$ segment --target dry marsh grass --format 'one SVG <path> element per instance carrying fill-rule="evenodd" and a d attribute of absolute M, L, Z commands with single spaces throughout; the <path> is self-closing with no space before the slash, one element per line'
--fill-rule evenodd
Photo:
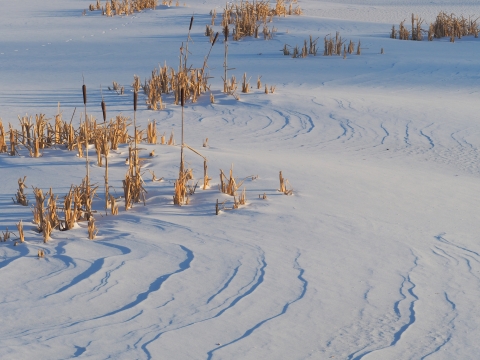
<path fill-rule="evenodd" d="M 323 56 L 330 56 L 337 55 L 346 58 L 347 54 L 353 54 L 355 51 L 355 42 L 350 40 L 347 47 L 347 40 L 345 40 L 341 37 L 339 32 L 336 32 L 334 37 L 330 34 L 324 37 L 324 49 Z M 282 51 L 283 55 L 287 56 L 291 56 L 294 58 L 305 58 L 310 55 L 316 56 L 318 52 L 318 42 L 319 38 L 313 38 L 311 34 L 308 39 L 304 40 L 302 48 L 297 45 L 292 48 L 289 44 L 284 44 Z M 357 55 L 361 55 L 360 40 L 357 47 Z"/>
<path fill-rule="evenodd" d="M 232 26 L 232 38 L 236 41 L 248 36 L 258 38 L 259 36 L 259 28 L 263 25 L 262 33 L 265 40 L 271 39 L 276 31 L 275 28 L 269 29 L 267 23 L 272 22 L 274 17 L 285 17 L 288 15 L 300 15 L 303 13 L 298 4 L 294 9 L 293 5 L 297 1 L 276 0 L 272 5 L 270 1 L 242 1 L 239 3 L 227 3 L 223 11 L 221 25 L 224 30 L 225 39 L 227 39 L 230 32 L 229 26 Z M 211 26 L 215 25 L 215 19 L 217 15 L 215 9 L 210 13 L 212 17 Z"/>
<path fill-rule="evenodd" d="M 97 0 L 95 4 L 89 4 L 89 11 L 101 11 L 103 16 L 104 15 L 108 17 L 115 16 L 126 16 L 131 15 L 135 12 L 139 12 L 146 9 L 151 9 L 155 10 L 158 5 L 158 0 L 106 0 L 105 5 L 101 4 L 100 0 Z"/>
<path fill-rule="evenodd" d="M 280 171 L 279 174 L 280 187 L 278 191 L 279 191 L 285 194 L 286 195 L 292 195 L 293 193 L 293 187 L 292 189 L 288 181 L 288 180 L 283 178 L 282 171 Z"/>
<path fill-rule="evenodd" d="M 461 39 L 462 37 L 471 35 L 478 39 L 479 31 L 478 18 L 459 16 L 441 11 L 437 16 L 434 22 L 429 24 L 428 30 L 422 29 L 422 25 L 426 23 L 422 18 L 412 13 L 411 22 L 411 26 L 410 31 L 405 25 L 406 20 L 401 21 L 397 31 L 393 25 L 390 35 L 390 37 L 394 39 L 407 40 L 422 41 L 427 34 L 427 41 L 433 41 L 434 37 L 440 39 L 445 37 L 450 38 L 450 42 L 455 42 L 455 39 Z"/>

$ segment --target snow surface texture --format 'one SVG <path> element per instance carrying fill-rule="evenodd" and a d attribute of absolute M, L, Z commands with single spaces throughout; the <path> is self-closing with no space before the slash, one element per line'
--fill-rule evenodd
<path fill-rule="evenodd" d="M 14 247 L 12 242 L 0 243 L 0 358 L 13 359 L 296 359 L 474 359 L 480 352 L 479 338 L 480 258 L 478 209 L 480 189 L 478 100 L 479 94 L 480 40 L 467 37 L 452 44 L 445 40 L 417 42 L 389 39 L 390 26 L 410 17 L 412 12 L 430 20 L 441 10 L 466 15 L 480 15 L 478 1 L 300 1 L 305 16 L 273 19 L 278 30 L 273 40 L 247 39 L 229 44 L 229 64 L 239 80 L 245 71 L 253 83 L 260 74 L 264 84 L 277 85 L 275 94 L 267 95 L 260 91 L 240 95 L 240 102 L 222 93 L 223 43 L 214 46 L 209 62 L 215 105 L 205 96 L 185 107 L 185 142 L 206 154 L 213 180 L 211 190 L 197 190 L 189 206 L 177 207 L 172 204 L 173 181 L 178 174 L 179 147 L 141 144 L 157 155 L 144 165 L 166 180 L 159 183 L 147 182 L 147 207 L 139 204 L 115 217 L 97 217 L 98 238 L 89 242 L 85 223 L 68 232 L 55 232 L 47 245 L 34 230 L 30 208 L 12 204 L 18 178 L 27 175 L 27 185 L 53 189 L 61 197 L 84 176 L 84 160 L 63 149 L 49 149 L 39 158 L 0 156 L 0 231 L 24 219 L 27 243 Z M 134 74 L 146 78 L 157 64 L 178 65 L 178 50 L 187 33 L 190 16 L 195 14 L 189 63 L 199 67 L 210 46 L 203 33 L 213 8 L 220 12 L 224 1 L 187 1 L 187 7 L 161 7 L 126 17 L 104 18 L 97 12 L 80 15 L 92 0 L 21 1 L 3 3 L 0 18 L 0 117 L 17 126 L 17 115 L 43 113 L 52 118 L 59 101 L 66 120 L 77 106 L 76 123 L 82 108 L 82 73 L 89 91 L 88 112 L 101 119 L 100 84 L 110 117 L 120 113 L 133 117 L 130 86 Z M 322 38 L 339 30 L 346 39 L 362 40 L 362 56 L 290 58 L 278 51 L 286 44 L 300 46 L 309 35 Z M 215 200 L 232 200 L 217 190 L 219 168 L 227 171 L 233 162 L 235 176 L 259 175 L 257 180 L 246 180 L 247 206 L 214 215 Z M 160 131 L 180 133 L 180 109 L 167 98 L 167 110 L 153 113 L 142 104 L 136 117 L 143 128 L 149 119 L 156 119 Z M 128 149 L 124 146 L 110 154 L 110 181 L 120 194 Z M 293 197 L 277 192 L 279 169 L 295 188 Z M 203 161 L 189 152 L 186 159 L 198 177 L 203 173 Z M 124 97 L 107 90 L 114 80 L 128 88 Z M 91 164 L 91 178 L 102 185 L 104 169 Z M 46 259 L 35 259 L 39 248 L 46 249 Z M 200 148 L 207 136 L 210 148 Z M 99 198 L 94 205 L 101 210 L 103 202 Z M 266 192 L 268 200 L 257 198 Z"/>

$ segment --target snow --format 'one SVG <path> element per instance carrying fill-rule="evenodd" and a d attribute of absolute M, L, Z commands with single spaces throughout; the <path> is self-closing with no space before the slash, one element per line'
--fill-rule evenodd
<path fill-rule="evenodd" d="M 239 80 L 245 71 L 253 86 L 259 74 L 264 84 L 277 86 L 274 94 L 265 95 L 263 89 L 240 95 L 239 101 L 222 93 L 223 42 L 215 44 L 208 62 L 216 103 L 211 105 L 207 94 L 185 108 L 185 142 L 207 156 L 212 183 L 210 190 L 197 190 L 190 205 L 179 207 L 172 204 L 173 182 L 178 175 L 179 147 L 142 144 L 143 155 L 154 149 L 156 154 L 143 165 L 165 181 L 153 183 L 146 172 L 147 202 L 115 216 L 97 216 L 98 239 L 88 240 L 85 222 L 68 232 L 53 231 L 52 240 L 45 245 L 32 222 L 31 208 L 12 204 L 19 177 L 27 176 L 28 198 L 33 203 L 32 185 L 62 196 L 85 175 L 85 160 L 64 149 L 47 149 L 41 158 L 30 158 L 25 150 L 15 157 L 0 154 L 0 231 L 13 230 L 20 219 L 24 220 L 26 243 L 13 247 L 13 240 L 0 244 L 0 359 L 65 359 L 75 357 L 97 359 L 340 359 L 474 359 L 479 351 L 480 245 L 477 209 L 480 191 L 478 103 L 480 42 L 468 36 L 451 44 L 446 40 L 416 42 L 389 39 L 390 27 L 415 13 L 431 21 L 440 10 L 466 15 L 480 15 L 477 1 L 332 1 L 298 0 L 306 15 L 274 19 L 273 24 L 278 30 L 272 41 L 248 38 L 229 44 L 229 66 Z M 159 63 L 177 67 L 179 46 L 185 41 L 191 15 L 195 14 L 189 63 L 200 67 L 211 45 L 203 34 L 212 8 L 223 9 L 224 1 L 186 1 L 187 7 L 161 7 L 126 17 L 104 18 L 97 12 L 81 14 L 91 1 L 78 0 L 38 2 L 28 0 L 3 3 L 0 25 L 0 117 L 18 127 L 17 115 L 43 113 L 52 118 L 59 103 L 65 118 L 78 123 L 83 107 L 81 88 L 83 74 L 88 90 L 88 113 L 101 119 L 101 85 L 109 118 L 121 113 L 133 117 L 131 85 L 134 73 L 144 80 Z M 362 41 L 362 56 L 304 58 L 295 60 L 280 53 L 284 44 L 301 46 L 309 35 L 322 38 L 337 31 L 347 40 Z M 233 162 L 235 177 L 259 176 L 245 181 L 248 205 L 215 215 L 216 199 L 232 204 L 232 198 L 217 191 L 219 168 L 227 172 Z M 174 131 L 180 143 L 180 109 L 167 97 L 165 111 L 152 112 L 142 103 L 136 117 L 142 127 L 155 118 L 160 133 Z M 123 145 L 110 155 L 110 181 L 120 195 L 128 148 Z M 295 189 L 292 197 L 277 192 L 280 169 Z M 203 159 L 187 151 L 186 159 L 199 179 L 203 173 Z M 104 169 L 91 164 L 92 180 L 102 185 Z M 127 87 L 123 97 L 107 89 L 114 80 Z M 93 205 L 102 213 L 102 190 Z M 37 260 L 37 249 L 46 249 L 46 258 Z M 207 136 L 210 147 L 201 147 Z"/>

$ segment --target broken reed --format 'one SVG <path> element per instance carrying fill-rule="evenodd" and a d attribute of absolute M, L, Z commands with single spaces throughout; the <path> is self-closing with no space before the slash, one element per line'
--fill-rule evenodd
<path fill-rule="evenodd" d="M 469 17 L 468 19 L 463 16 L 457 16 L 454 14 L 448 14 L 442 11 L 437 16 L 434 22 L 429 25 L 428 30 L 422 29 L 422 25 L 426 22 L 421 18 L 413 13 L 411 19 L 411 31 L 405 25 L 405 19 L 400 23 L 398 31 L 393 25 L 391 32 L 390 37 L 394 39 L 419 41 L 423 40 L 425 34 L 427 34 L 427 40 L 432 42 L 434 38 L 439 38 L 449 37 L 451 42 L 455 42 L 456 38 L 460 39 L 464 36 L 472 35 L 477 39 L 479 34 L 478 18 Z"/>
<path fill-rule="evenodd" d="M 7 146 L 6 137 L 7 137 L 1 118 L 0 120 L 0 153 L 6 153 L 7 151 Z"/>
<path fill-rule="evenodd" d="M 17 198 L 14 200 L 12 199 L 14 203 L 20 204 L 24 206 L 28 206 L 28 200 L 25 195 L 24 190 L 26 188 L 25 179 L 26 181 L 26 177 L 25 175 L 23 179 L 21 178 L 18 179 L 18 188 L 17 192 L 15 196 Z"/>
<path fill-rule="evenodd" d="M 282 171 L 280 171 L 279 174 L 280 187 L 278 190 L 278 191 L 283 193 L 286 195 L 292 195 L 293 193 L 293 188 L 289 187 L 290 184 L 289 184 L 288 180 L 283 178 Z"/>

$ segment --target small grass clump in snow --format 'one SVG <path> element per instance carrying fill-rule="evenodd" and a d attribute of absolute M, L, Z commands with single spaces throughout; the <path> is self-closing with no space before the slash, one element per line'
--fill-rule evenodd
<path fill-rule="evenodd" d="M 28 200 L 24 192 L 24 190 L 26 187 L 25 183 L 26 177 L 25 175 L 23 179 L 21 178 L 18 179 L 18 189 L 16 195 L 15 194 L 16 199 L 12 201 L 14 201 L 14 203 L 20 204 L 24 206 L 28 206 Z"/>
<path fill-rule="evenodd" d="M 343 40 L 338 31 L 334 37 L 327 35 L 324 39 L 324 56 L 342 55 L 342 48 L 343 50 L 343 57 L 346 58 L 346 54 L 353 54 L 355 51 L 355 43 L 350 40 L 347 47 L 346 40 Z M 285 43 L 282 51 L 285 56 L 291 56 L 294 58 L 304 58 L 310 55 L 316 56 L 318 51 L 318 38 L 314 39 L 310 34 L 309 40 L 305 40 L 302 49 L 297 44 L 291 52 L 291 46 Z M 360 40 L 357 46 L 357 55 L 361 55 Z"/>

